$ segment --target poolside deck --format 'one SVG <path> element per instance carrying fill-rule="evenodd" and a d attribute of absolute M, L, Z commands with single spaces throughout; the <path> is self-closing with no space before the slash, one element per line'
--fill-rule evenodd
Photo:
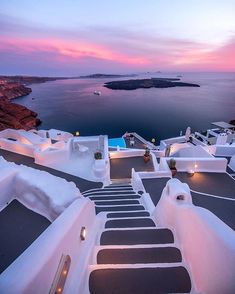
<path fill-rule="evenodd" d="M 143 157 L 144 156 L 138 156 L 134 157 L 122 158 L 111 159 L 110 162 L 110 171 L 111 179 L 116 179 L 131 178 L 131 171 L 133 167 L 136 171 L 154 171 L 154 169 L 153 164 L 151 160 L 147 163 L 144 162 Z"/>
<path fill-rule="evenodd" d="M 90 189 L 102 187 L 102 183 L 98 182 L 92 182 L 81 178 L 76 176 L 71 175 L 67 173 L 56 170 L 52 168 L 47 167 L 37 164 L 34 163 L 34 159 L 30 157 L 16 153 L 0 149 L 0 156 L 3 156 L 7 161 L 16 163 L 17 164 L 21 164 L 40 170 L 45 171 L 55 176 L 63 178 L 67 180 L 67 181 L 71 181 L 74 182 L 81 192 L 83 192 Z"/>
<path fill-rule="evenodd" d="M 30 210 L 16 200 L 13 200 L 7 207 L 0 212 L 0 234 L 1 238 L 0 247 L 0 273 L 4 271 L 17 257 L 23 253 L 46 228 L 51 224 L 49 220 L 42 216 Z"/>
<path fill-rule="evenodd" d="M 126 138 L 124 138 L 126 144 L 126 148 L 135 149 L 144 149 L 146 148 L 146 144 L 145 144 L 137 138 L 135 136 L 134 146 L 131 146 L 130 144 L 130 140 Z"/>

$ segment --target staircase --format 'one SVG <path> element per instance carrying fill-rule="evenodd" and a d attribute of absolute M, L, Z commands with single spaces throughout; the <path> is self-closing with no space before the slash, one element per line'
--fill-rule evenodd
<path fill-rule="evenodd" d="M 191 290 L 191 281 L 187 270 L 184 266 L 180 250 L 174 246 L 174 235 L 169 229 L 163 228 L 157 228 L 149 213 L 141 203 L 141 196 L 134 192 L 130 184 L 113 184 L 101 189 L 93 189 L 82 194 L 86 197 L 89 197 L 95 204 L 97 214 L 101 212 L 107 212 L 107 217 L 105 227 L 100 236 L 100 242 L 96 248 L 96 263 L 90 266 L 91 270 L 89 278 L 89 289 L 91 294 L 133 294 L 182 293 L 189 293 Z"/>

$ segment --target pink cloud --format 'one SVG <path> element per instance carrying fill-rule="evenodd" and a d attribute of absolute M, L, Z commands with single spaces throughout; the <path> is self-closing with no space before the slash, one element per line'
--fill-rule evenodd
<path fill-rule="evenodd" d="M 79 60 L 80 58 L 89 57 L 103 60 L 112 61 L 115 63 L 120 63 L 129 64 L 133 66 L 145 65 L 149 62 L 147 59 L 141 56 L 131 56 L 113 49 L 106 46 L 89 42 L 69 40 L 55 39 L 50 38 L 38 39 L 11 38 L 6 37 L 1 39 L 0 50 L 5 50 L 21 52 L 25 54 L 29 53 L 38 52 L 50 53 L 54 53 L 56 58 L 63 60 L 65 57 L 68 61 L 71 60 Z"/>
<path fill-rule="evenodd" d="M 111 42 L 101 40 L 97 41 L 80 38 L 64 38 L 59 36 L 53 37 L 42 37 L 37 36 L 33 37 L 26 37 L 2 36 L 0 44 L 0 52 L 22 55 L 26 59 L 33 61 L 34 55 L 40 56 L 43 61 L 50 59 L 59 66 L 78 63 L 83 66 L 89 65 L 91 69 L 94 59 L 99 66 L 103 63 L 114 69 L 121 66 L 126 69 L 141 70 L 182 70 L 235 71 L 235 59 L 234 55 L 235 49 L 235 39 L 231 39 L 227 44 L 214 48 L 210 45 L 183 40 L 139 35 L 139 36 L 130 34 Z"/>

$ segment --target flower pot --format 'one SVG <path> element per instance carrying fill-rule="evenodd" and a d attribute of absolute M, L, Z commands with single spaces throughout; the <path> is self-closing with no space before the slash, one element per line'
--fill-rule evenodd
<path fill-rule="evenodd" d="M 145 164 L 146 163 L 149 161 L 150 161 L 150 156 L 143 156 Z"/>
<path fill-rule="evenodd" d="M 172 177 L 176 176 L 177 173 L 177 169 L 176 168 L 172 168 L 171 171 L 172 173 Z"/>

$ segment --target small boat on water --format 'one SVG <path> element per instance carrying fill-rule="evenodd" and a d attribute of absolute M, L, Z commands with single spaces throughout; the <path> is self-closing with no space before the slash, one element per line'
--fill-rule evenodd
<path fill-rule="evenodd" d="M 101 95 L 101 91 L 94 91 L 93 95 L 94 94 L 97 95 Z"/>

